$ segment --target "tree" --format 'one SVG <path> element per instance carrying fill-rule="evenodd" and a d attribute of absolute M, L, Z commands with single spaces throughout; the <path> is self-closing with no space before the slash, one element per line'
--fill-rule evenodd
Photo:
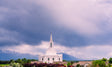
<path fill-rule="evenodd" d="M 71 65 L 73 65 L 74 61 L 71 61 Z"/>
<path fill-rule="evenodd" d="M 79 64 L 77 64 L 76 67 L 81 67 L 81 65 Z"/>
<path fill-rule="evenodd" d="M 37 61 L 39 60 L 33 59 L 29 59 L 32 61 Z"/>
<path fill-rule="evenodd" d="M 92 67 L 106 67 L 106 65 L 105 61 L 100 60 L 96 60 L 92 62 Z"/>
<path fill-rule="evenodd" d="M 71 64 L 71 62 L 69 62 L 68 61 L 67 66 L 70 66 Z"/>
<path fill-rule="evenodd" d="M 15 62 L 12 58 L 10 61 L 10 63 L 14 63 Z"/>
<path fill-rule="evenodd" d="M 22 59 L 23 63 L 27 63 L 27 59 L 25 58 Z"/>
<path fill-rule="evenodd" d="M 106 62 L 107 60 L 108 59 L 104 58 L 101 60 Z"/>
<path fill-rule="evenodd" d="M 111 65 L 112 64 L 108 63 L 108 67 L 111 67 Z"/>
<path fill-rule="evenodd" d="M 32 61 L 29 59 L 28 58 L 27 63 L 30 63 Z"/>
<path fill-rule="evenodd" d="M 0 64 L 9 64 L 11 62 L 9 61 L 4 61 L 0 60 Z"/>
<path fill-rule="evenodd" d="M 96 66 L 97 67 L 99 67 L 98 63 Z"/>
<path fill-rule="evenodd" d="M 68 62 L 65 60 L 63 60 L 63 62 Z"/>
<path fill-rule="evenodd" d="M 109 63 L 112 64 L 112 58 L 109 58 Z"/>
<path fill-rule="evenodd" d="M 18 59 L 17 58 L 16 63 L 20 63 L 23 64 L 23 61 L 21 59 Z"/>

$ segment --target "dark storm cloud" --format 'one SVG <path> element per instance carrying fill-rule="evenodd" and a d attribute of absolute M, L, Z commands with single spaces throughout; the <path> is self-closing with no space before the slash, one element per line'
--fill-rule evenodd
<path fill-rule="evenodd" d="M 48 9 L 44 8 L 43 6 L 39 5 L 36 3 L 30 0 L 9 0 L 0 0 L 0 32 L 0 46 L 7 45 L 17 45 L 23 43 L 31 44 L 32 45 L 36 45 L 42 41 L 49 41 L 49 37 L 51 32 L 53 33 L 53 37 L 54 41 L 63 45 L 71 47 L 72 46 L 85 46 L 96 43 L 101 43 L 102 41 L 105 42 L 105 38 L 104 41 L 101 37 L 103 36 L 96 37 L 92 39 L 87 37 L 83 36 L 82 35 L 64 28 L 63 26 L 61 27 L 59 27 L 53 23 L 57 23 L 52 17 Z M 112 40 L 111 38 L 108 40 Z"/>
<path fill-rule="evenodd" d="M 54 25 L 53 22 L 56 22 L 52 20 L 54 19 L 52 18 L 47 10 L 37 4 L 33 3 L 28 0 L 27 2 L 26 0 L 24 1 L 12 0 L 8 1 L 10 0 L 3 1 L 5 0 L 1 0 L 0 5 L 1 11 L 0 9 L 0 14 L 4 15 L 3 19 L 0 22 L 0 28 L 5 29 L 3 30 L 8 32 L 7 33 L 6 35 L 6 32 L 0 36 L 4 38 L 1 38 L 1 45 L 13 45 L 17 44 L 16 45 L 21 43 L 36 44 L 41 42 L 42 40 L 49 41 L 49 36 L 51 31 L 53 33 L 54 41 L 62 44 L 70 46 L 74 46 L 74 44 L 75 43 L 75 44 L 80 46 L 83 42 L 83 45 L 85 41 L 82 37 L 75 35 L 74 36 L 73 34 L 66 30 L 65 30 L 62 28 L 60 28 Z M 82 41 L 80 44 L 80 40 Z M 71 34 L 72 34 L 72 36 L 70 36 Z M 71 42 L 75 42 L 74 43 L 73 43 Z M 3 32 L 3 31 L 0 31 L 2 32 Z M 6 36 L 8 37 L 5 37 Z M 77 39 L 79 40 L 76 40 Z"/>

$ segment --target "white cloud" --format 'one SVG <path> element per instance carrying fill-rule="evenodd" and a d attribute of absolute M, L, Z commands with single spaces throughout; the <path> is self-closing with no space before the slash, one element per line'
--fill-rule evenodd
<path fill-rule="evenodd" d="M 26 54 L 37 55 L 41 54 L 40 55 L 44 53 L 43 50 L 45 51 L 47 48 L 47 43 L 49 42 L 42 42 L 41 45 L 33 46 L 28 44 L 24 44 L 11 46 L 5 46 L 1 48 L 0 49 L 3 51 L 10 51 L 19 53 Z"/>
<path fill-rule="evenodd" d="M 94 45 L 82 47 L 69 47 L 63 46 L 59 44 L 55 43 L 55 45 L 54 45 L 56 50 L 57 50 L 58 53 L 62 52 L 75 57 L 82 59 L 90 60 L 93 59 L 99 59 L 104 58 L 102 57 L 108 58 L 112 56 L 112 51 L 111 47 L 112 47 L 111 45 Z M 1 48 L 0 49 L 3 51 L 8 51 L 20 53 L 25 54 L 37 55 L 41 55 L 45 53 L 45 49 L 46 51 L 49 46 L 49 42 L 45 41 L 43 41 L 38 45 L 33 45 L 23 44 L 15 46 L 5 46 Z"/>
<path fill-rule="evenodd" d="M 95 35 L 99 34 L 104 33 L 107 31 L 109 32 L 111 28 L 109 27 L 112 27 L 108 25 L 112 24 L 111 22 L 112 14 L 112 4 L 108 3 L 104 0 L 48 0 L 46 1 L 38 1 L 36 2 L 47 9 L 45 10 L 48 10 L 50 14 L 57 22 L 56 24 L 62 27 L 64 27 L 71 30 L 72 31 L 78 32 L 79 34 L 88 35 Z"/>

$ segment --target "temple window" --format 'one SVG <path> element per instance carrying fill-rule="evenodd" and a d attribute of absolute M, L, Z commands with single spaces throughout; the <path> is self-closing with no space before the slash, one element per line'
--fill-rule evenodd
<path fill-rule="evenodd" d="M 48 60 L 50 60 L 49 57 Z"/>
<path fill-rule="evenodd" d="M 53 60 L 54 62 L 54 57 Z"/>
<path fill-rule="evenodd" d="M 52 47 L 52 43 L 50 43 L 50 47 Z"/>

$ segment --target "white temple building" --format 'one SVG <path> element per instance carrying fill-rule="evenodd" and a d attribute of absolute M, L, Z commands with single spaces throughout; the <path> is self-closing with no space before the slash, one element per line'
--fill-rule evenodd
<path fill-rule="evenodd" d="M 47 50 L 45 55 L 40 55 L 39 57 L 39 61 L 43 62 L 44 63 L 49 63 L 58 62 L 62 62 L 63 60 L 62 54 L 57 54 L 56 49 L 55 51 L 54 46 L 52 38 L 52 34 L 51 33 L 50 39 L 49 48 Z"/>

